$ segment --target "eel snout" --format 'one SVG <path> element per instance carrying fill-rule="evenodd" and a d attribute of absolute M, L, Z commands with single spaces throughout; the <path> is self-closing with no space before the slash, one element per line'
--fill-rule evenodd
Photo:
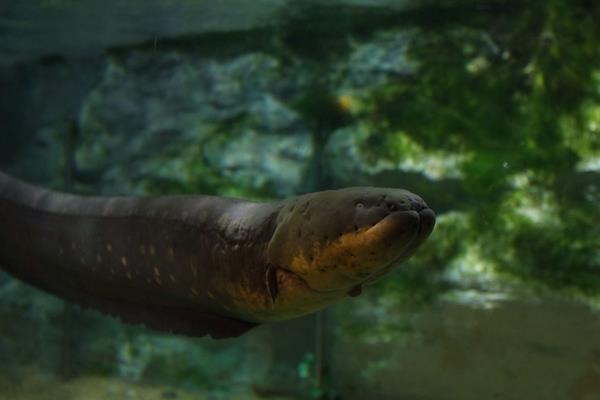
<path fill-rule="evenodd" d="M 365 236 L 370 236 L 375 240 L 380 240 L 384 241 L 387 247 L 397 246 L 406 248 L 401 252 L 400 257 L 407 255 L 409 251 L 417 248 L 429 236 L 433 229 L 435 222 L 435 214 L 431 208 L 423 208 L 419 210 L 395 211 L 387 215 L 365 232 Z"/>
<path fill-rule="evenodd" d="M 358 281 L 349 293 L 353 295 L 360 292 L 356 285 L 360 288 L 362 284 L 374 282 L 384 275 L 401 262 L 409 258 L 431 233 L 435 224 L 435 213 L 423 203 L 414 205 L 412 209 L 392 211 L 371 227 L 357 234 L 357 239 L 353 247 L 349 247 L 345 250 L 352 253 L 361 261 L 346 270 L 349 280 Z"/>

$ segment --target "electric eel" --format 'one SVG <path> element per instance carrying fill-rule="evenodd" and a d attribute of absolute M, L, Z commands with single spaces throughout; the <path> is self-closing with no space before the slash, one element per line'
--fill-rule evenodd
<path fill-rule="evenodd" d="M 261 323 L 293 318 L 319 310 L 345 297 L 360 295 L 363 286 L 373 283 L 401 262 L 409 258 L 431 233 L 435 223 L 435 214 L 420 197 L 406 190 L 368 187 L 356 187 L 312 193 L 273 202 L 258 202 L 214 196 L 88 197 L 45 190 L 0 173 L 0 267 L 24 282 L 73 302 L 117 317 L 126 323 L 143 324 L 148 328 L 193 336 L 236 337 Z"/>

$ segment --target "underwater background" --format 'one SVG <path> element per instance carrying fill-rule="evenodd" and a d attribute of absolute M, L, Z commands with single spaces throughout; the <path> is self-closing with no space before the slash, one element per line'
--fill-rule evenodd
<path fill-rule="evenodd" d="M 0 273 L 0 399 L 78 400 L 141 399 L 442 399 L 600 399 L 600 4 L 584 0 L 513 1 L 331 0 L 298 1 L 284 0 L 152 0 L 140 1 L 52 0 L 1 0 L 0 9 L 0 169 L 41 186 L 83 194 L 136 195 L 198 193 L 242 197 L 264 201 L 323 189 L 363 185 L 406 188 L 422 196 L 439 216 L 431 237 L 415 256 L 357 298 L 348 299 L 319 314 L 285 322 L 264 325 L 236 339 L 189 338 L 153 332 L 69 304 Z"/>

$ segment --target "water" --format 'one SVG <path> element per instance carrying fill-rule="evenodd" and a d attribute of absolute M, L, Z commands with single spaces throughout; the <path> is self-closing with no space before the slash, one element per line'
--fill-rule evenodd
<path fill-rule="evenodd" d="M 598 6 L 582 1 L 517 2 L 317 1 L 219 1 L 85 2 L 25 0 L 0 3 L 0 170 L 41 186 L 83 194 L 117 195 L 210 194 L 268 201 L 322 189 L 355 186 L 403 187 L 421 195 L 439 216 L 434 233 L 416 255 L 355 298 L 349 298 L 319 314 L 261 326 L 236 339 L 185 338 L 127 325 L 60 300 L 2 274 L 0 280 L 0 399 L 407 399 L 600 399 L 600 250 L 599 241 L 600 134 Z"/>

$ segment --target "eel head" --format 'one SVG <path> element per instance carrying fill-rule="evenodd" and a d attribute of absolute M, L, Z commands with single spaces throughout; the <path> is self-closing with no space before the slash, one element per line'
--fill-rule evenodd
<path fill-rule="evenodd" d="M 339 293 L 351 295 L 360 294 L 363 285 L 373 283 L 392 268 L 410 257 L 432 232 L 435 222 L 435 214 L 420 197 L 406 190 L 365 187 L 356 187 L 308 194 L 284 201 L 278 215 L 274 232 L 267 249 L 269 263 L 302 281 L 312 291 L 318 293 Z"/>

